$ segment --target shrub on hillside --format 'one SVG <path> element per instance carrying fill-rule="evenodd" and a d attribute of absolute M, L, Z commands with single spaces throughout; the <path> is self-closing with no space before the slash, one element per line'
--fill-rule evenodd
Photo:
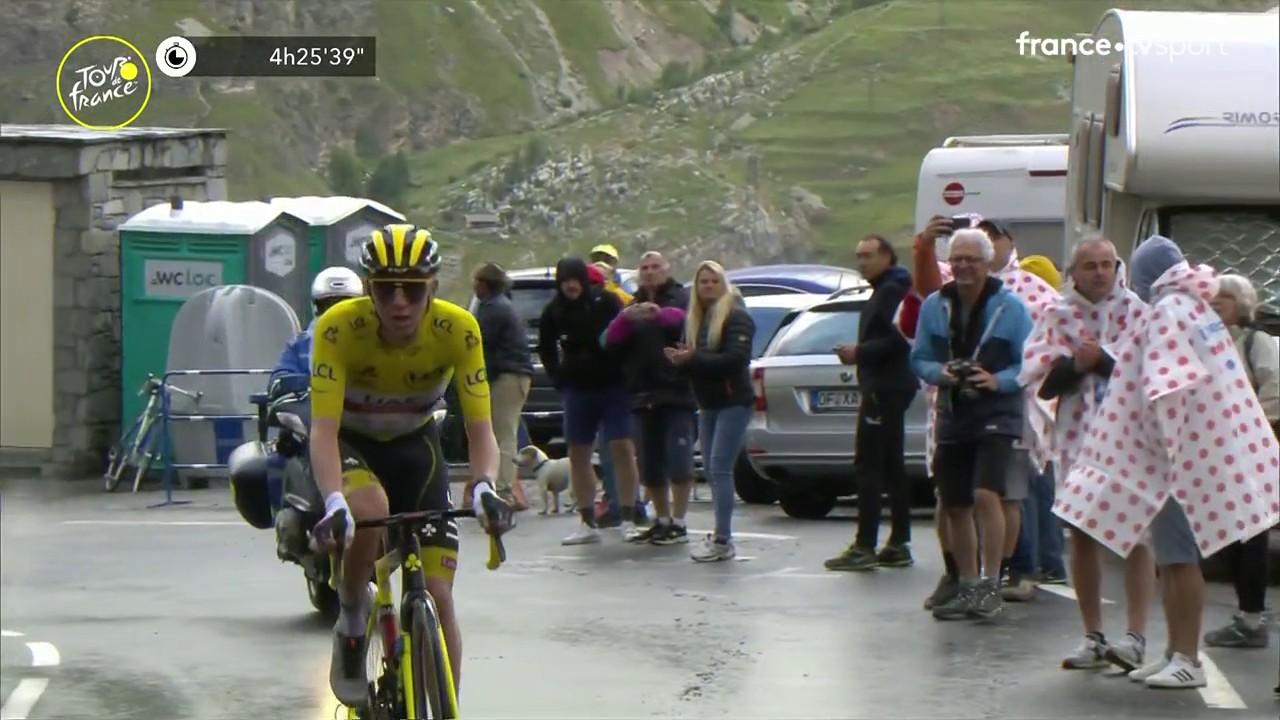
<path fill-rule="evenodd" d="M 410 174 L 407 160 L 403 152 L 398 152 L 393 155 L 384 157 L 379 162 L 368 180 L 367 189 L 368 197 L 393 207 L 401 205 L 404 198 L 404 193 L 410 183 Z"/>
<path fill-rule="evenodd" d="M 351 151 L 345 147 L 339 146 L 331 150 L 326 169 L 326 175 L 330 189 L 335 193 L 341 195 L 358 196 L 362 193 L 364 186 L 364 170 L 360 162 Z"/>
<path fill-rule="evenodd" d="M 687 64 L 673 61 L 666 64 L 663 69 L 659 81 L 660 86 L 664 89 L 671 89 L 688 84 L 692 76 L 689 66 Z"/>

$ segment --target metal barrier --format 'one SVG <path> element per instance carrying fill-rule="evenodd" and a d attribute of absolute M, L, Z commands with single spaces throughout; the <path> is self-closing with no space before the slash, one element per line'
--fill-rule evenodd
<path fill-rule="evenodd" d="M 160 451 L 164 461 L 163 478 L 165 493 L 165 501 L 148 507 L 155 508 L 173 505 L 189 504 L 190 501 L 172 500 L 174 470 L 219 469 L 228 467 L 226 463 L 174 463 L 172 443 L 169 421 L 206 422 L 221 420 L 258 420 L 258 413 L 211 415 L 200 414 L 172 415 L 170 409 L 169 378 L 176 376 L 271 375 L 272 369 L 226 369 L 224 370 L 178 370 L 166 372 L 162 378 Z"/>

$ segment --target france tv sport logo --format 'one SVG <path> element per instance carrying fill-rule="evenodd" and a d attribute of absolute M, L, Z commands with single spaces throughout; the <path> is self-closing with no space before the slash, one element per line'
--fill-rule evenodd
<path fill-rule="evenodd" d="M 56 78 L 56 91 L 61 108 L 77 125 L 94 130 L 111 130 L 126 127 L 140 116 L 149 102 L 152 86 L 152 73 L 145 57 L 132 43 L 120 37 L 108 35 L 95 35 L 79 41 L 65 53 L 58 67 Z"/>

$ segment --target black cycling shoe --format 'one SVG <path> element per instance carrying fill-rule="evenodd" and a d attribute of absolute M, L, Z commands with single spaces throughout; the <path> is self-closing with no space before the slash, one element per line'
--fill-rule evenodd
<path fill-rule="evenodd" d="M 366 706 L 369 700 L 369 690 L 366 669 L 367 638 L 363 636 L 347 636 L 335 631 L 330 677 L 331 688 L 336 698 L 345 706 L 358 708 Z"/>

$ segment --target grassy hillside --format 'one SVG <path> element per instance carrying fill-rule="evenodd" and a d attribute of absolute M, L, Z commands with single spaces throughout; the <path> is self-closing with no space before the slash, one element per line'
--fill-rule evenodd
<path fill-rule="evenodd" d="M 755 156 L 760 172 L 755 199 L 784 237 L 787 255 L 849 264 L 857 237 L 876 230 L 905 243 L 912 222 L 918 166 L 923 155 L 948 135 L 1064 131 L 1068 124 L 1070 67 L 1064 59 L 1019 57 L 1014 40 L 1024 30 L 1038 37 L 1066 37 L 1091 30 L 1106 9 L 1118 4 L 1133 9 L 1266 9 L 1270 0 L 807 0 L 616 0 L 347 0 L 342 3 L 266 0 L 223 3 L 210 0 L 16 0 L 27 8 L 0 28 L 0 118 L 7 122 L 64 121 L 48 86 L 49 69 L 74 40 L 91 33 L 119 33 L 145 48 L 194 24 L 218 34 L 372 33 L 379 37 L 377 79 L 157 79 L 145 125 L 224 126 L 231 130 L 230 191 L 236 199 L 326 191 L 323 160 L 334 147 L 356 147 L 370 171 L 379 156 L 401 150 L 407 153 L 412 184 L 400 205 L 418 221 L 436 227 L 460 255 L 457 272 L 484 258 L 512 263 L 549 262 L 560 253 L 608 239 L 629 252 L 652 246 L 694 254 L 755 251 L 729 223 L 749 212 L 748 169 Z M 588 158 L 592 188 L 518 202 L 492 188 L 504 169 L 535 138 L 556 162 Z M 511 202 L 522 222 L 520 232 L 506 239 L 461 234 L 458 207 L 468 193 L 488 196 L 485 203 Z M 829 214 L 806 219 L 790 198 L 794 185 L 821 196 Z M 537 220 L 549 210 L 572 217 L 552 226 Z M 622 197 L 605 191 L 615 175 L 627 185 Z M 757 254 L 777 256 L 776 242 Z M 534 168 L 511 180 L 528 180 Z"/>
<path fill-rule="evenodd" d="M 850 264 L 857 239 L 867 232 L 883 232 L 905 244 L 912 228 L 918 167 L 923 155 L 949 135 L 1066 131 L 1069 118 L 1070 64 L 1063 58 L 1019 57 L 1014 40 L 1024 29 L 1039 37 L 1067 37 L 1090 30 L 1115 0 L 1074 0 L 1070 2 L 898 0 L 845 14 L 816 32 L 798 35 L 775 51 L 783 60 L 765 97 L 752 98 L 749 91 L 730 108 L 702 108 L 680 117 L 636 104 L 540 134 L 555 148 L 566 150 L 588 146 L 597 152 L 620 149 L 652 161 L 641 190 L 623 207 L 600 207 L 599 228 L 624 229 L 620 234 L 547 232 L 524 237 L 521 242 L 583 248 L 605 237 L 623 244 L 642 231 L 658 246 L 677 247 L 716 230 L 714 210 L 726 195 L 726 185 L 745 185 L 747 154 L 759 153 L 762 173 L 759 197 L 774 212 L 787 212 L 790 188 L 797 185 L 820 195 L 830 209 L 829 220 L 807 226 L 812 258 L 842 264 Z M 429 214 L 451 187 L 468 186 L 466 177 L 454 182 L 460 170 L 494 164 L 527 141 L 525 132 L 429 151 L 414 157 L 415 176 L 421 184 L 410 204 L 415 211 Z M 1122 3 L 1131 9 L 1266 9 L 1268 2 L 1155 1 Z M 467 256 L 520 257 L 525 248 L 466 239 Z M 748 112 L 759 119 L 737 132 L 728 129 Z M 687 211 L 682 216 L 661 210 L 675 204 Z M 673 170 L 683 157 L 694 161 Z"/>

